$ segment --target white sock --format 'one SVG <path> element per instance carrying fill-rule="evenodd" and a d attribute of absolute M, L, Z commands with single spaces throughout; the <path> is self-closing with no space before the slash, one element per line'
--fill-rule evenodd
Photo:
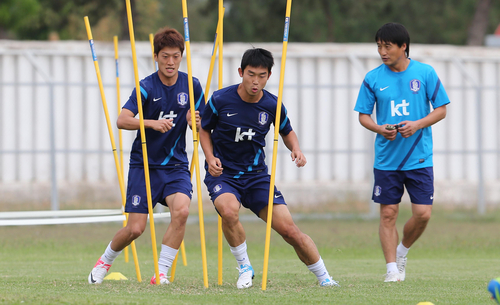
<path fill-rule="evenodd" d="M 238 266 L 241 268 L 246 264 L 246 265 L 251 266 L 247 252 L 247 245 L 245 240 L 243 243 L 236 247 L 230 247 L 231 252 L 234 256 L 237 261 Z"/>
<path fill-rule="evenodd" d="M 317 278 L 320 283 L 327 278 L 330 278 L 330 276 L 327 270 L 321 257 L 320 257 L 319 261 L 311 265 L 309 265 L 307 266 L 310 271 L 315 274 Z"/>
<path fill-rule="evenodd" d="M 111 242 L 110 242 L 107 247 L 103 255 L 101 256 L 101 260 L 105 263 L 111 265 L 118 256 L 122 251 L 115 251 L 111 249 Z"/>
<path fill-rule="evenodd" d="M 402 242 L 398 245 L 397 250 L 397 256 L 400 257 L 405 257 L 407 255 L 410 248 L 406 248 L 402 243 Z"/>
<path fill-rule="evenodd" d="M 163 244 L 162 245 L 160 256 L 158 263 L 159 267 L 159 272 L 164 274 L 167 275 L 170 267 L 171 267 L 174 260 L 178 252 L 178 249 L 174 249 L 170 247 Z"/>
<path fill-rule="evenodd" d="M 386 265 L 387 269 L 387 273 L 396 273 L 400 272 L 398 271 L 396 262 L 390 262 L 392 263 L 387 263 Z"/>

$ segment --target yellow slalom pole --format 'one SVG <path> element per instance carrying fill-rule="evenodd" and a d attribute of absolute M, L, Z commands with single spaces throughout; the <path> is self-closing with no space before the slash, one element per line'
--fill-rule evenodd
<path fill-rule="evenodd" d="M 218 87 L 220 90 L 223 86 L 223 19 L 224 13 L 223 0 L 219 0 L 219 24 L 218 31 L 219 51 L 219 55 L 218 62 L 219 66 L 218 77 Z M 220 215 L 218 215 L 218 276 L 218 285 L 223 285 L 223 241 L 222 220 Z"/>
<path fill-rule="evenodd" d="M 208 102 L 208 98 L 209 94 L 211 81 L 217 53 L 217 49 L 220 42 L 219 41 L 220 25 L 220 21 L 218 22 L 214 43 L 209 70 L 207 81 L 204 94 L 205 104 Z M 181 250 L 184 265 L 187 266 L 187 262 L 185 257 L 184 242 L 181 242 Z M 191 162 L 190 171 L 192 179 L 194 171 L 194 164 L 195 163 Z M 175 268 L 173 268 L 171 274 L 171 280 L 172 282 L 175 272 Z M 197 133 L 197 138 L 199 141 L 199 133 Z M 173 267 L 176 263 L 176 260 L 174 260 Z M 194 151 L 193 156 L 191 160 L 194 160 Z M 218 283 L 222 285 L 222 282 Z M 222 230 L 221 224 L 220 227 Z"/>
<path fill-rule="evenodd" d="M 186 266 L 187 266 L 187 262 L 185 246 L 184 241 L 184 239 L 181 243 L 180 250 L 183 262 L 183 265 Z"/>
<path fill-rule="evenodd" d="M 217 27 L 217 28 L 215 37 L 213 50 L 212 53 L 208 76 L 204 94 L 205 100 L 205 105 L 208 101 L 208 98 L 210 89 L 211 81 L 217 53 L 217 49 L 219 45 L 219 36 L 218 36 L 220 25 L 220 20 L 217 26 Z M 194 171 L 194 163 L 192 162 L 190 166 L 191 178 L 192 178 Z M 198 140 L 199 139 L 199 135 L 197 135 Z M 193 154 L 194 156 L 194 151 Z"/>
<path fill-rule="evenodd" d="M 273 210 L 273 204 L 275 179 L 277 155 L 279 135 L 279 130 L 281 113 L 284 78 L 288 40 L 290 19 L 291 5 L 292 0 L 287 0 L 285 23 L 284 29 L 283 44 L 281 63 L 281 68 L 277 106 L 275 122 L 274 143 L 273 148 L 272 169 L 271 173 L 268 203 L 268 211 L 266 232 L 265 249 L 262 282 L 262 290 L 266 290 L 267 282 L 267 277 L 270 245 L 271 229 Z"/>
<path fill-rule="evenodd" d="M 100 91 L 101 95 L 102 103 L 105 114 L 109 135 L 114 157 L 119 183 L 122 199 L 122 207 L 124 207 L 126 199 L 125 190 L 123 179 L 122 171 L 119 164 L 118 156 L 115 143 L 110 121 L 107 104 L 104 92 L 100 71 L 95 51 L 93 39 L 89 21 L 87 16 L 85 16 L 84 19 L 85 24 L 92 54 L 95 68 Z M 137 277 L 138 281 L 141 282 L 141 276 L 138 261 L 136 250 L 134 241 L 131 244 L 134 260 Z M 125 213 L 123 209 L 123 213 L 127 219 L 124 221 L 128 221 L 128 213 Z"/>
<path fill-rule="evenodd" d="M 156 242 L 156 237 L 155 233 L 153 212 L 150 181 L 147 150 L 145 132 L 143 111 L 141 94 L 138 71 L 135 42 L 130 2 L 130 0 L 126 0 L 126 5 L 130 37 L 134 70 L 136 92 L 140 126 L 140 133 L 142 142 L 143 160 L 144 164 L 145 182 L 147 197 L 148 209 L 150 225 L 152 246 L 153 253 L 156 284 L 160 285 L 159 269 L 158 264 L 158 256 Z"/>
<path fill-rule="evenodd" d="M 199 213 L 201 249 L 202 253 L 203 274 L 204 286 L 208 288 L 207 262 L 206 251 L 204 225 L 202 198 L 201 188 L 200 173 L 198 150 L 198 142 L 196 120 L 195 113 L 194 94 L 192 74 L 191 64 L 190 41 L 189 27 L 188 20 L 186 0 L 182 0 L 183 17 L 184 25 L 184 32 L 186 48 L 186 52 L 188 73 L 189 95 L 191 114 L 193 141 L 194 153 L 192 162 L 195 163 L 197 192 Z"/>
<path fill-rule="evenodd" d="M 156 61 L 154 57 L 154 36 L 151 32 L 149 35 L 150 45 L 151 43 L 152 58 L 154 66 L 155 71 L 159 70 L 158 69 L 158 66 Z"/>
<path fill-rule="evenodd" d="M 117 115 L 118 117 L 121 111 L 120 94 L 120 89 L 119 68 L 119 64 L 118 41 L 118 36 L 113 37 L 115 56 L 116 79 L 116 84 L 117 106 Z M 119 146 L 118 150 L 121 173 L 123 174 L 124 170 L 123 163 L 122 136 L 122 132 L 121 129 L 118 129 Z M 128 246 L 124 248 L 124 254 L 125 262 L 129 262 L 129 257 Z M 124 219 L 123 223 L 123 227 L 125 227 L 127 222 Z"/>

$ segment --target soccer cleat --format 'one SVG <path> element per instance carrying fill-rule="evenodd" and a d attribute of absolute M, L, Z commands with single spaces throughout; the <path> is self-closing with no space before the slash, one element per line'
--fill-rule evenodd
<path fill-rule="evenodd" d="M 251 265 L 245 264 L 246 265 L 241 265 L 240 268 L 236 268 L 239 272 L 239 277 L 237 283 L 237 288 L 239 289 L 248 288 L 252 286 L 252 280 L 254 277 L 254 271 Z"/>
<path fill-rule="evenodd" d="M 159 274 L 160 278 L 160 283 L 161 285 L 165 284 L 169 284 L 170 283 L 167 276 L 163 273 L 161 273 Z M 154 276 L 151 278 L 150 284 L 155 285 L 156 283 L 156 275 L 152 275 Z"/>
<path fill-rule="evenodd" d="M 111 265 L 105 263 L 99 258 L 94 267 L 89 275 L 88 280 L 89 284 L 101 284 L 108 271 L 111 266 Z"/>
<path fill-rule="evenodd" d="M 320 283 L 321 288 L 322 287 L 332 286 L 335 287 L 340 287 L 340 285 L 336 281 L 331 278 L 333 277 L 329 277 L 325 279 Z"/>
<path fill-rule="evenodd" d="M 397 266 L 400 276 L 400 281 L 404 281 L 405 279 L 405 269 L 407 260 L 406 256 L 398 256 L 396 259 Z"/>
<path fill-rule="evenodd" d="M 390 272 L 386 274 L 384 282 L 399 282 L 400 280 L 400 276 L 399 272 Z"/>

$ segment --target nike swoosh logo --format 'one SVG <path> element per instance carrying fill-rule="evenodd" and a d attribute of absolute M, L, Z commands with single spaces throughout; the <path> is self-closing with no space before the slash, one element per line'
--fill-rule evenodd
<path fill-rule="evenodd" d="M 430 199 L 433 200 L 433 196 L 431 196 Z"/>
<path fill-rule="evenodd" d="M 280 195 L 276 195 L 275 193 L 274 198 L 278 198 L 282 196 Z"/>
<path fill-rule="evenodd" d="M 96 283 L 96 282 L 93 278 L 92 272 L 90 275 L 91 277 L 91 281 L 92 283 Z"/>
<path fill-rule="evenodd" d="M 227 116 L 229 117 L 239 114 L 237 113 L 232 113 L 234 114 L 227 113 Z"/>
<path fill-rule="evenodd" d="M 380 91 L 384 91 L 386 89 L 390 87 L 388 85 L 387 87 L 381 88 L 380 87 Z"/>
<path fill-rule="evenodd" d="M 154 102 L 155 102 L 161 99 L 162 97 L 158 98 L 154 98 L 153 101 Z"/>

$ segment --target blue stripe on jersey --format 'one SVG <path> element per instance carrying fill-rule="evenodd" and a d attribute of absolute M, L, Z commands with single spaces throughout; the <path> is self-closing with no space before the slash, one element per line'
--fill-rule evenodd
<path fill-rule="evenodd" d="M 286 118 L 280 126 L 280 130 L 279 128 L 280 132 L 285 126 L 287 121 L 288 121 L 288 117 L 286 117 Z"/>
<path fill-rule="evenodd" d="M 218 113 L 214 106 L 212 102 L 212 98 L 210 98 L 208 102 L 208 103 L 212 110 L 214 114 L 218 116 Z"/>
<path fill-rule="evenodd" d="M 140 90 L 142 94 L 145 98 L 146 100 L 148 96 L 148 95 L 145 89 L 141 86 L 140 85 Z"/>
<path fill-rule="evenodd" d="M 254 166 L 258 165 L 259 158 L 262 152 L 262 151 L 260 148 L 254 159 L 254 163 L 248 167 L 248 170 L 249 172 L 252 171 L 252 166 Z"/>
<path fill-rule="evenodd" d="M 195 106 L 195 110 L 197 110 L 199 108 L 201 101 L 204 96 L 204 94 L 202 94 L 199 99 L 196 103 Z"/>
<path fill-rule="evenodd" d="M 167 164 L 174 154 L 174 150 L 177 144 L 181 137 L 180 135 L 175 142 L 169 154 L 161 164 L 163 166 Z"/>
<path fill-rule="evenodd" d="M 234 178 L 240 178 L 242 174 L 243 176 L 244 172 L 240 171 L 238 174 L 233 177 Z"/>
<path fill-rule="evenodd" d="M 363 84 L 366 88 L 370 90 L 370 92 L 374 93 L 370 86 L 369 85 L 366 81 L 367 80 L 363 80 Z"/>
<path fill-rule="evenodd" d="M 423 135 L 423 131 L 421 128 L 420 132 L 421 131 L 415 142 L 413 144 L 409 151 L 401 163 L 396 170 L 398 171 L 401 170 L 411 155 L 417 145 L 421 139 Z"/>
<path fill-rule="evenodd" d="M 247 171 L 250 172 L 252 171 L 253 167 L 254 166 L 258 165 L 258 163 L 261 153 L 262 155 L 262 151 L 263 150 L 259 149 L 254 159 L 254 161 L 252 165 L 248 166 L 248 167 Z M 245 173 L 240 171 L 238 174 L 233 177 L 234 178 L 238 178 Z"/>
<path fill-rule="evenodd" d="M 285 119 L 280 126 L 279 130 L 281 131 L 285 126 L 288 120 L 287 114 L 287 110 L 285 108 L 285 114 L 286 118 Z"/>
<path fill-rule="evenodd" d="M 438 83 L 437 81 L 436 87 L 432 96 L 431 101 L 434 102 L 439 90 L 441 83 L 439 77 L 438 79 Z"/>

